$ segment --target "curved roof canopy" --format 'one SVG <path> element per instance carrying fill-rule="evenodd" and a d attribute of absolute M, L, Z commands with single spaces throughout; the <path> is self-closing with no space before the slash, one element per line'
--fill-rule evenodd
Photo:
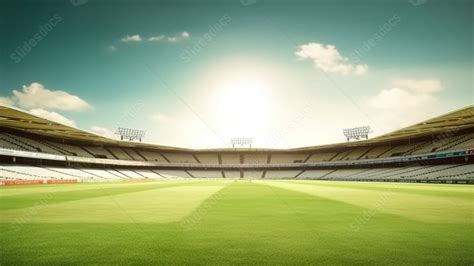
<path fill-rule="evenodd" d="M 73 127 L 68 126 L 39 117 L 25 111 L 9 106 L 4 106 L 0 105 L 0 126 L 38 135 L 65 140 L 90 143 L 100 145 L 107 145 L 169 150 L 191 151 L 192 149 L 165 146 L 143 143 L 116 140 L 97 135 L 97 134 Z M 352 142 L 348 142 L 326 145 L 296 148 L 287 150 L 277 149 L 250 149 L 254 151 L 286 151 L 290 152 L 314 150 L 330 148 L 338 148 L 354 146 L 362 146 L 378 144 L 412 138 L 458 131 L 474 127 L 474 106 L 469 106 L 462 109 L 427 120 L 423 122 L 388 133 L 371 139 Z M 216 149 L 194 150 L 195 151 L 234 151 L 237 149 L 222 148 L 224 149 Z"/>

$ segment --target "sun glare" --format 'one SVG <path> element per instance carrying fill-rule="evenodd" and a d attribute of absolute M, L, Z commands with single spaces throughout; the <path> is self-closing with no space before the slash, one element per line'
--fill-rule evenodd
<path fill-rule="evenodd" d="M 269 92 L 269 83 L 265 80 L 261 78 L 247 77 L 239 77 L 225 81 L 218 89 L 215 102 L 216 115 L 217 113 L 218 127 L 226 131 L 230 134 L 235 134 L 249 136 L 255 136 L 260 135 L 265 131 L 271 110 L 271 96 Z"/>

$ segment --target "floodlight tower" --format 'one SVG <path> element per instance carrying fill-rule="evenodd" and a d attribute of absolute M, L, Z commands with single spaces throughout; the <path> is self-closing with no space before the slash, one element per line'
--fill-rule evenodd
<path fill-rule="evenodd" d="M 118 128 L 115 134 L 119 135 L 121 139 L 122 140 L 127 139 L 130 141 L 138 140 L 141 142 L 145 135 L 146 131 L 144 130 L 134 129 L 130 128 L 118 127 Z"/>
<path fill-rule="evenodd" d="M 373 132 L 370 126 L 362 126 L 360 127 L 359 127 L 343 129 L 343 133 L 347 140 L 348 141 L 350 141 L 352 139 L 358 140 L 362 138 L 364 138 L 368 139 L 368 135 Z"/>
<path fill-rule="evenodd" d="M 249 148 L 253 147 L 252 146 L 253 138 L 231 138 L 231 142 L 233 149 L 236 145 L 241 146 L 249 145 Z"/>

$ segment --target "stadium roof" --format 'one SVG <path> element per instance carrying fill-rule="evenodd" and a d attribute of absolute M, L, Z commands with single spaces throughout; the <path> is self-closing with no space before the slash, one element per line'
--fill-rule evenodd
<path fill-rule="evenodd" d="M 436 135 L 450 133 L 454 133 L 465 129 L 474 127 L 474 106 L 470 106 L 415 124 L 368 140 L 366 140 L 320 146 L 297 148 L 291 150 L 305 150 L 317 148 L 327 148 L 345 144 L 348 146 L 360 146 L 384 143 L 432 135 Z"/>
<path fill-rule="evenodd" d="M 192 149 L 165 146 L 143 143 L 116 140 L 100 136 L 94 133 L 48 120 L 34 115 L 28 112 L 9 106 L 0 106 L 0 127 L 4 127 L 39 135 L 55 138 L 74 141 L 88 142 L 100 145 L 115 145 L 131 147 L 137 147 L 170 150 L 174 150 L 191 151 Z M 342 147 L 371 145 L 412 138 L 458 131 L 474 127 L 474 106 L 469 106 L 462 109 L 443 115 L 422 122 L 393 132 L 370 139 L 352 142 L 348 142 L 325 145 L 298 148 L 285 150 L 279 149 L 258 149 L 252 148 L 251 151 L 286 151 L 291 152 L 313 150 Z M 234 151 L 237 149 L 222 148 L 224 149 L 213 149 L 197 150 L 206 152 L 217 151 Z M 238 149 L 244 151 L 248 151 L 251 149 Z"/>
<path fill-rule="evenodd" d="M 140 144 L 147 147 L 147 144 L 116 140 L 101 136 L 91 132 L 62 124 L 36 116 L 28 112 L 9 106 L 4 106 L 0 105 L 0 128 L 1 126 L 18 130 L 33 134 L 55 138 L 75 141 L 90 142 L 97 144 L 117 145 L 124 146 L 136 146 Z M 175 149 L 181 149 L 179 148 L 148 144 L 154 148 Z"/>

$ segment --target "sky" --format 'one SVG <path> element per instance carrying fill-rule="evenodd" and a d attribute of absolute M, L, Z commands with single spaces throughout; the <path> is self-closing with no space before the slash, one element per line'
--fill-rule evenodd
<path fill-rule="evenodd" d="M 270 148 L 288 148 L 318 145 L 346 141 L 341 129 L 369 125 L 374 130 L 370 137 L 380 135 L 473 104 L 473 1 L 406 0 L 402 1 L 297 0 L 159 1 L 102 1 L 98 0 L 30 1 L 1 0 L 0 5 L 0 104 L 11 105 L 39 116 L 113 138 L 117 127 L 127 127 L 147 130 L 144 142 L 191 148 L 229 147 L 231 137 L 253 137 L 253 147 Z"/>

